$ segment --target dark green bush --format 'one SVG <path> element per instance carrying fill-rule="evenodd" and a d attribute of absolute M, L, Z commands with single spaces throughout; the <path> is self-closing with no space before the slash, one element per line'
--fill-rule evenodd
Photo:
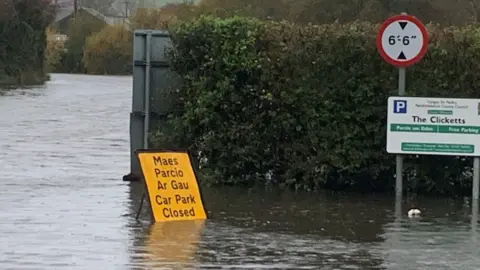
<path fill-rule="evenodd" d="M 178 24 L 172 31 L 173 46 L 171 61 L 173 69 L 184 79 L 178 93 L 181 110 L 170 115 L 169 128 L 164 127 L 156 134 L 154 142 L 159 146 L 176 142 L 177 146 L 187 147 L 195 153 L 208 182 L 223 184 L 273 184 L 297 188 L 325 188 L 338 190 L 377 191 L 392 190 L 394 183 L 395 157 L 386 153 L 386 135 L 387 97 L 396 94 L 397 70 L 383 61 L 376 52 L 375 37 L 378 26 L 370 23 L 337 24 L 317 26 L 299 26 L 284 22 L 262 22 L 258 20 L 237 17 L 228 19 L 203 17 L 197 20 Z M 444 29 L 429 24 L 431 44 L 425 59 L 407 71 L 407 94 L 413 96 L 478 97 L 477 85 L 480 68 L 477 60 L 480 56 L 475 28 Z M 470 189 L 470 179 L 463 173 L 471 169 L 470 160 L 450 157 L 412 157 L 407 158 L 405 174 L 410 186 L 418 192 L 460 193 Z"/>
<path fill-rule="evenodd" d="M 86 71 L 90 74 L 126 74 L 131 73 L 131 69 L 130 65 L 132 57 L 132 41 L 133 33 L 129 31 L 122 25 L 109 26 L 104 27 L 101 31 L 87 38 L 84 48 L 83 61 Z"/>
<path fill-rule="evenodd" d="M 7 85 L 42 84 L 46 79 L 46 75 L 44 69 L 44 59 L 46 43 L 46 28 L 54 18 L 54 9 L 49 2 L 37 0 L 33 1 L 20 0 L 11 2 L 7 1 L 1 6 L 6 9 L 1 11 L 0 26 L 0 84 Z"/>

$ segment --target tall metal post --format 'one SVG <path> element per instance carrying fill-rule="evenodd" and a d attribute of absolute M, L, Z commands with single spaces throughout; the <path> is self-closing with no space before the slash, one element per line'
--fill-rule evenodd
<path fill-rule="evenodd" d="M 480 182 L 479 184 L 480 176 L 480 157 L 474 157 L 473 172 L 472 194 L 472 199 L 474 200 L 478 200 L 479 198 L 479 194 Z"/>
<path fill-rule="evenodd" d="M 144 121 L 143 142 L 143 147 L 144 149 L 148 149 L 148 135 L 149 131 L 150 113 L 150 79 L 151 57 L 151 32 L 149 31 L 146 36 L 146 46 L 145 50 L 146 54 L 145 65 L 145 105 L 144 109 L 145 115 Z"/>
<path fill-rule="evenodd" d="M 74 14 L 73 12 L 75 19 L 77 16 L 78 5 L 77 1 L 79 0 L 73 0 L 74 6 Z"/>
<path fill-rule="evenodd" d="M 403 156 L 397 153 L 396 158 L 396 197 L 401 200 L 402 196 L 403 188 Z M 406 69 L 404 68 L 399 68 L 398 79 L 398 95 L 400 96 L 404 96 L 406 91 Z"/>
<path fill-rule="evenodd" d="M 472 208 L 471 225 L 472 241 L 475 249 L 477 248 L 476 244 L 477 238 L 477 232 L 479 205 L 479 200 L 477 199 L 472 199 Z"/>

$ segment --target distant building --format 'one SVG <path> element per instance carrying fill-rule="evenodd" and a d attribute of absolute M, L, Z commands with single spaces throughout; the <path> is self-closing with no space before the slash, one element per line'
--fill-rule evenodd
<path fill-rule="evenodd" d="M 121 24 L 126 18 L 114 18 L 102 15 L 101 13 L 90 8 L 79 7 L 77 10 L 77 15 L 83 18 L 88 18 L 89 23 L 93 23 L 99 27 L 103 27 L 103 25 L 108 25 Z M 73 10 L 68 9 L 57 13 L 57 16 L 53 26 L 56 30 L 58 34 L 63 34 L 63 35 L 67 34 L 70 20 L 75 16 Z"/>
<path fill-rule="evenodd" d="M 137 8 L 160 8 L 168 4 L 178 4 L 186 2 L 192 2 L 196 3 L 200 0 L 113 0 L 112 7 L 116 14 L 120 14 L 125 15 L 127 10 L 128 12 L 127 17 L 131 15 L 135 12 Z"/>
<path fill-rule="evenodd" d="M 129 23 L 128 18 L 133 14 L 134 14 L 137 8 L 160 8 L 166 5 L 184 3 L 185 1 L 192 2 L 197 2 L 200 0 L 77 0 L 77 12 L 87 13 L 94 18 L 100 20 L 109 25 L 124 24 L 128 27 Z M 69 19 L 73 17 L 74 11 L 74 0 L 52 0 L 57 7 L 57 12 L 55 22 L 56 27 L 60 33 L 66 33 L 66 31 Z"/>
<path fill-rule="evenodd" d="M 77 12 L 81 10 L 82 11 L 86 12 L 95 17 L 103 21 L 107 24 L 111 25 L 124 23 L 126 18 L 125 16 L 115 15 L 105 15 L 102 13 L 93 8 L 79 6 L 77 9 Z M 74 12 L 74 6 L 68 7 L 58 8 L 57 11 L 55 22 L 58 22 L 65 19 L 65 18 L 70 17 L 72 16 Z"/>

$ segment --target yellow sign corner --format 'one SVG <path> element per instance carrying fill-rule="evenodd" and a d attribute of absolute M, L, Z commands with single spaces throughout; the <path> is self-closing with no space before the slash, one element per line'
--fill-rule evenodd
<path fill-rule="evenodd" d="M 190 157 L 187 151 L 157 150 L 138 150 L 137 154 L 143 174 L 153 219 L 157 222 L 185 220 L 202 220 L 207 219 L 206 213 L 204 209 L 200 191 Z"/>

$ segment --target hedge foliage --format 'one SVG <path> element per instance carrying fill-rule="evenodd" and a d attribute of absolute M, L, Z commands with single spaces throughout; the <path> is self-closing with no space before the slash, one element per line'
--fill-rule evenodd
<path fill-rule="evenodd" d="M 46 72 L 50 72 L 54 71 L 58 69 L 61 63 L 62 57 L 65 53 L 64 41 L 57 39 L 55 30 L 51 28 L 47 28 L 46 32 L 47 34 L 47 41 L 45 53 L 45 58 Z"/>
<path fill-rule="evenodd" d="M 171 53 L 172 69 L 183 78 L 181 88 L 176 91 L 181 110 L 172 113 L 168 124 L 157 132 L 154 139 L 156 146 L 173 145 L 190 148 L 200 163 L 202 172 L 211 183 L 232 184 L 276 184 L 281 186 L 307 189 L 324 188 L 339 190 L 381 191 L 394 190 L 395 157 L 386 153 L 386 132 L 387 98 L 397 92 L 397 70 L 383 61 L 376 52 L 375 37 L 378 25 L 362 22 L 340 24 L 300 26 L 286 22 L 264 22 L 254 19 L 235 17 L 226 19 L 204 16 L 197 20 L 177 24 L 172 30 L 173 47 Z M 407 95 L 415 96 L 479 98 L 478 88 L 480 77 L 478 33 L 475 27 L 443 28 L 433 25 L 428 25 L 431 42 L 428 53 L 422 61 L 407 71 Z M 409 156 L 406 161 L 405 175 L 408 186 L 418 192 L 456 194 L 470 191 L 471 179 L 467 172 L 471 169 L 471 159 L 424 156 Z"/>
<path fill-rule="evenodd" d="M 44 64 L 46 41 L 46 34 L 45 30 L 54 17 L 54 9 L 48 1 L 36 0 L 20 0 L 16 1 L 6 1 L 1 5 L 2 9 L 0 13 L 0 85 L 14 85 L 37 84 L 43 83 L 47 77 L 44 70 Z"/>
<path fill-rule="evenodd" d="M 177 22 L 179 18 L 187 18 L 190 16 L 189 9 L 192 6 L 188 4 L 180 4 L 176 5 L 172 5 L 170 9 L 166 8 L 162 9 L 149 9 L 139 8 L 136 12 L 130 19 L 131 28 L 124 25 L 104 26 L 101 31 L 89 35 L 85 35 L 87 41 L 83 49 L 83 61 L 86 73 L 97 74 L 110 74 L 121 75 L 131 73 L 131 68 L 133 45 L 133 29 L 167 29 L 171 23 Z M 177 14 L 185 14 L 180 16 Z"/>
<path fill-rule="evenodd" d="M 84 50 L 83 60 L 87 73 L 94 74 L 127 74 L 131 72 L 132 46 L 132 33 L 125 30 L 124 26 L 119 25 L 105 27 L 99 32 L 87 38 Z"/>

